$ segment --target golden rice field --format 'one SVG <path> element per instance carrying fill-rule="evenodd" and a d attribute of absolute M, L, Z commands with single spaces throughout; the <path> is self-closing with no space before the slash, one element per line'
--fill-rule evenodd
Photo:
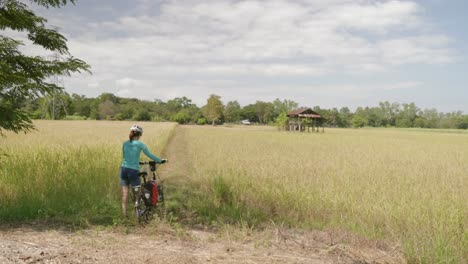
<path fill-rule="evenodd" d="M 367 237 L 392 241 L 400 245 L 410 263 L 466 263 L 468 258 L 468 134 L 450 131 L 434 133 L 428 130 L 370 129 L 326 129 L 326 133 L 289 133 L 270 128 L 210 127 L 177 127 L 171 123 L 142 123 L 145 130 L 143 140 L 157 155 L 163 150 L 172 134 L 176 133 L 178 159 L 170 161 L 175 168 L 165 173 L 168 190 L 166 194 L 168 210 L 180 221 L 194 221 L 211 225 L 228 223 L 260 228 L 271 224 L 310 229 L 344 229 Z M 0 221 L 21 221 L 32 219 L 49 218 L 87 224 L 113 224 L 120 214 L 118 169 L 121 159 L 121 143 L 126 140 L 131 122 L 79 121 L 36 121 L 38 131 L 28 134 L 8 134 L 0 140 L 0 150 L 9 156 L 0 158 Z"/>
<path fill-rule="evenodd" d="M 121 148 L 122 142 L 128 139 L 128 129 L 134 122 L 78 121 L 35 121 L 37 131 L 26 134 L 7 133 L 6 137 L 0 138 L 0 151 L 8 156 L 0 157 L 0 220 L 7 220 L 14 221 L 42 217 L 60 219 L 80 224 L 97 223 L 111 223 L 118 219 L 120 211 L 119 170 L 122 155 Z M 170 123 L 143 123 L 145 131 L 143 138 L 152 151 L 157 155 L 165 146 L 176 124 Z"/>
<path fill-rule="evenodd" d="M 468 260 L 468 134 L 442 133 L 377 129 L 348 130 L 340 129 L 328 129 L 325 134 L 280 132 L 272 130 L 254 131 L 220 128 L 216 129 L 191 127 L 178 130 L 184 134 L 186 148 L 192 163 L 193 172 L 191 179 L 212 197 L 206 208 L 198 205 L 200 215 L 213 219 L 212 211 L 217 207 L 217 213 L 253 223 L 272 220 L 295 227 L 314 228 L 342 228 L 375 238 L 383 238 L 399 242 L 410 263 L 462 263 Z"/>

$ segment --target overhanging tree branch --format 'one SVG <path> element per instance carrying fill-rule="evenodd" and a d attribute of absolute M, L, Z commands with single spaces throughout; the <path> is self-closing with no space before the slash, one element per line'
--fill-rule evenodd
<path fill-rule="evenodd" d="M 0 34 L 0 134 L 6 129 L 17 133 L 21 131 L 27 132 L 34 128 L 29 114 L 23 111 L 20 106 L 27 100 L 37 97 L 62 91 L 63 87 L 49 81 L 51 77 L 59 75 L 69 76 L 74 73 L 90 72 L 90 66 L 82 60 L 69 56 L 63 60 L 49 59 L 38 56 L 27 56 L 18 49 L 24 42 Z M 48 51 L 57 52 L 62 55 L 70 55 L 67 45 L 67 39 L 55 29 L 48 29 L 45 24 L 47 20 L 34 14 L 27 5 L 16 0 L 0 0 L 0 30 L 8 29 L 21 32 L 26 32 L 28 38 L 35 45 L 39 46 Z M 69 2 L 74 4 L 74 1 L 58 0 L 34 0 L 30 2 L 47 7 L 61 7 Z"/>

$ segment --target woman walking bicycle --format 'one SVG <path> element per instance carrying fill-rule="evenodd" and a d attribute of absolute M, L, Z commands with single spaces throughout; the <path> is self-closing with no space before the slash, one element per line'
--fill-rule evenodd
<path fill-rule="evenodd" d="M 163 163 L 167 162 L 167 159 L 162 159 L 152 154 L 144 143 L 139 140 L 143 134 L 143 128 L 137 125 L 135 125 L 130 128 L 129 140 L 124 142 L 122 147 L 123 155 L 123 160 L 121 166 L 120 175 L 120 179 L 122 190 L 122 207 L 123 215 L 126 216 L 127 214 L 127 202 L 129 190 L 129 185 L 131 185 L 133 189 L 137 189 L 141 186 L 141 181 L 138 174 L 140 169 L 139 166 L 141 150 L 148 157 L 158 163 Z"/>

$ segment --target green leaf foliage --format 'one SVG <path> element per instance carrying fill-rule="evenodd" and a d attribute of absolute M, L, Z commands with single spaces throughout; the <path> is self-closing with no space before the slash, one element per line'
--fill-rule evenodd
<path fill-rule="evenodd" d="M 221 100 L 221 97 L 216 95 L 212 95 L 207 99 L 207 104 L 204 109 L 204 114 L 207 119 L 212 122 L 214 126 L 215 122 L 221 119 L 223 113 L 224 107 Z"/>
<path fill-rule="evenodd" d="M 182 124 L 196 124 L 203 125 L 209 123 L 213 123 L 213 119 L 207 118 L 209 103 L 200 108 L 189 99 L 185 97 L 177 97 L 166 102 L 159 99 L 152 101 L 141 100 L 133 98 L 122 98 L 106 92 L 95 98 L 88 98 L 82 95 L 62 93 L 58 95 L 29 99 L 21 106 L 21 110 L 28 113 L 34 118 L 49 118 L 76 119 L 80 118 L 93 119 L 151 121 L 173 121 Z M 312 108 L 323 117 L 314 124 L 330 127 L 391 127 L 461 129 L 468 129 L 468 116 L 461 112 L 441 113 L 434 109 L 421 110 L 413 104 L 402 104 L 383 102 L 377 107 L 359 107 L 353 112 L 347 107 L 326 109 L 316 106 Z M 292 105 L 298 105 L 292 101 L 278 99 L 272 102 L 264 102 L 260 101 L 242 107 L 237 101 L 229 101 L 224 108 L 219 96 L 213 105 L 217 105 L 216 119 L 215 123 L 238 123 L 242 120 L 248 120 L 252 123 L 276 125 L 283 129 L 288 122 L 287 113 Z M 63 108 L 59 109 L 52 115 L 52 110 L 47 104 L 53 98 L 60 98 Z M 17 108 L 10 109 L 18 111 Z"/>
<path fill-rule="evenodd" d="M 29 56 L 20 52 L 20 46 L 24 45 L 22 41 L 0 34 L 0 134 L 4 130 L 18 132 L 22 131 L 26 132 L 33 129 L 30 113 L 21 108 L 27 101 L 42 96 L 61 92 L 63 88 L 50 81 L 51 77 L 64 75 L 69 77 L 71 73 L 90 72 L 90 66 L 83 61 L 69 55 L 66 38 L 55 29 L 46 27 L 46 19 L 35 14 L 26 4 L 16 0 L 0 0 L 0 30 L 9 30 L 25 32 L 27 37 L 33 44 L 51 52 L 55 52 L 66 57 L 62 60 L 45 58 L 38 56 Z M 36 0 L 32 2 L 45 7 L 59 7 L 74 1 L 56 0 Z"/>

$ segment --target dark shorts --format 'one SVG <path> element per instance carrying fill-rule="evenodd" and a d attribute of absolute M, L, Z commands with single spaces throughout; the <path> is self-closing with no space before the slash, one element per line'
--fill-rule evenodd
<path fill-rule="evenodd" d="M 126 186 L 130 185 L 133 187 L 139 186 L 141 185 L 141 181 L 138 175 L 139 171 L 133 169 L 122 167 L 121 166 L 120 175 L 121 186 Z"/>

